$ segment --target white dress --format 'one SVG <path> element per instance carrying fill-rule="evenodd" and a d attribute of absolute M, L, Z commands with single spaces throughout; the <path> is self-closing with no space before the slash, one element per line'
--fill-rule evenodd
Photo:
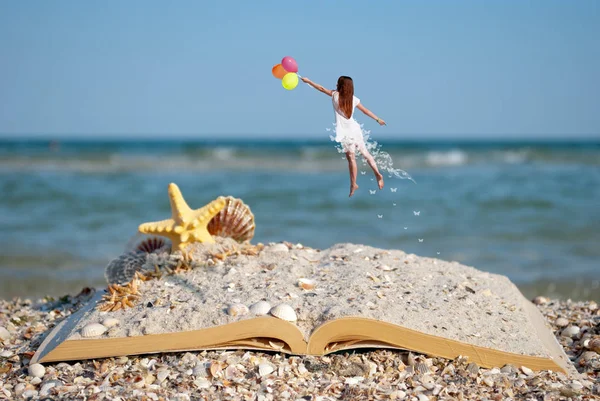
<path fill-rule="evenodd" d="M 338 101 L 339 95 L 338 91 L 333 91 L 332 96 L 332 102 L 334 110 L 336 123 L 335 126 L 335 141 L 341 143 L 345 151 L 349 151 L 354 152 L 358 146 L 358 149 L 365 146 L 361 128 L 358 122 L 354 118 L 354 111 L 356 107 L 360 102 L 360 99 L 353 95 L 352 115 L 348 119 L 340 109 Z"/>

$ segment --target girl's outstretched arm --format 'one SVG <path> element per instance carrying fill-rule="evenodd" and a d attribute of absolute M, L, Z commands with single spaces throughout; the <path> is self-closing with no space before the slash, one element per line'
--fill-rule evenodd
<path fill-rule="evenodd" d="M 356 107 L 360 110 L 366 115 L 376 120 L 381 126 L 386 125 L 385 121 L 384 120 L 379 118 L 373 113 L 368 109 L 361 104 L 363 103 L 359 103 Z"/>
<path fill-rule="evenodd" d="M 304 77 L 302 77 L 301 80 L 321 92 L 328 95 L 328 96 L 332 96 L 332 90 L 327 89 L 320 85 L 313 82 L 308 78 Z"/>

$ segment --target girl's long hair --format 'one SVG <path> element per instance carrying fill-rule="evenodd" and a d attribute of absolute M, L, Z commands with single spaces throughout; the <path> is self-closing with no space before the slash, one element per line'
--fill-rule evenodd
<path fill-rule="evenodd" d="M 353 105 L 354 87 L 352 78 L 347 76 L 340 76 L 337 83 L 337 90 L 339 94 L 338 99 L 338 105 L 340 110 L 349 118 L 350 118 L 352 114 Z"/>

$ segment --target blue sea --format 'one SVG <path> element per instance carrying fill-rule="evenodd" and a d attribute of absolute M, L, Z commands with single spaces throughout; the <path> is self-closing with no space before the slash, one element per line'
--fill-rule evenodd
<path fill-rule="evenodd" d="M 404 169 L 415 181 L 385 174 L 386 188 L 379 192 L 370 169 L 359 160 L 358 192 L 350 199 L 347 163 L 330 141 L 259 140 L 170 140 L 92 141 L 0 140 L 0 298 L 55 296 L 77 293 L 84 286 L 104 286 L 103 270 L 110 260 L 120 255 L 140 223 L 171 217 L 167 189 L 169 182 L 177 183 L 188 203 L 196 209 L 223 194 L 243 198 L 255 215 L 257 227 L 253 243 L 288 241 L 322 249 L 337 243 L 350 242 L 454 261 L 510 277 L 529 298 L 540 294 L 564 298 L 600 300 L 600 141 L 493 142 L 489 141 L 379 141 L 381 151 L 388 152 L 395 168 Z"/>

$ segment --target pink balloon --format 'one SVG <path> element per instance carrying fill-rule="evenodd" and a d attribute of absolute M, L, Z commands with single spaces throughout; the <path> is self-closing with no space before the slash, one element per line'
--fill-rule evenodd
<path fill-rule="evenodd" d="M 286 71 L 295 73 L 298 72 L 298 67 L 297 62 L 291 57 L 287 56 L 282 59 L 282 60 L 281 64 Z"/>

